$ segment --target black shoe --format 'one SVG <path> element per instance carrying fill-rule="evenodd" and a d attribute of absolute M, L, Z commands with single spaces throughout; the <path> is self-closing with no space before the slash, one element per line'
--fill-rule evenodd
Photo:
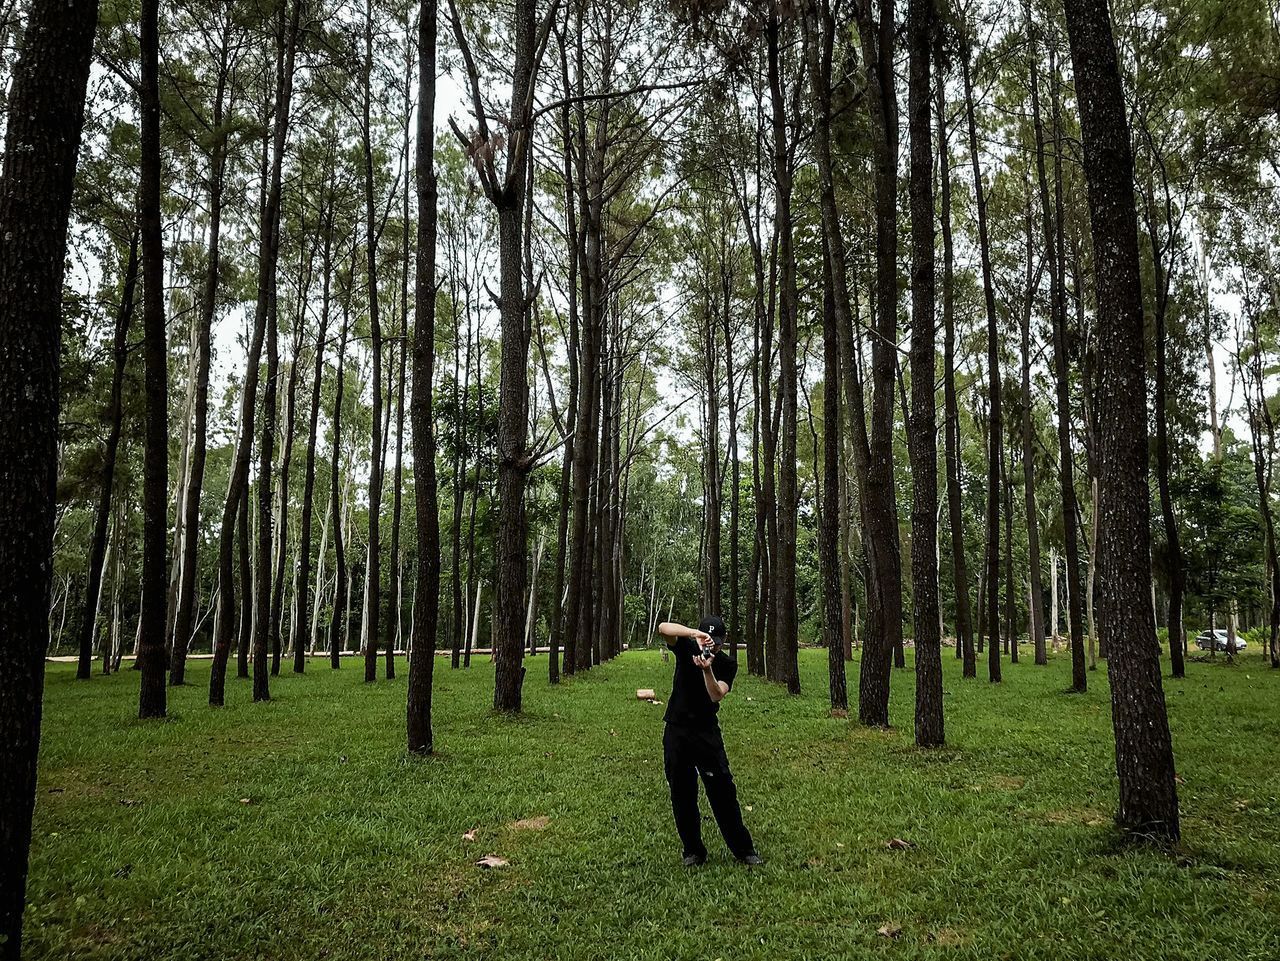
<path fill-rule="evenodd" d="M 683 857 L 682 863 L 684 867 L 697 867 L 706 863 L 706 854 L 691 854 Z"/>
<path fill-rule="evenodd" d="M 764 859 L 756 853 L 752 853 L 737 859 L 740 863 L 749 866 L 758 866 L 764 864 Z"/>

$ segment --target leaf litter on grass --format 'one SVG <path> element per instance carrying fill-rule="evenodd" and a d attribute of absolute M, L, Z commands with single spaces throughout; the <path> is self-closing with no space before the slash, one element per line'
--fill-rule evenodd
<path fill-rule="evenodd" d="M 526 818 L 520 819 L 510 823 L 507 827 L 517 831 L 541 831 L 548 827 L 550 823 L 550 818 L 545 815 L 539 815 Z"/>

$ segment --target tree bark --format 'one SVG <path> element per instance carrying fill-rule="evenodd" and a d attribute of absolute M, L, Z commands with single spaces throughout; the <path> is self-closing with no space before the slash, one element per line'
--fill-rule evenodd
<path fill-rule="evenodd" d="M 272 155 L 262 213 L 259 248 L 258 291 L 241 400 L 240 429 L 222 521 L 219 543 L 219 611 L 216 628 L 209 702 L 211 706 L 223 706 L 226 668 L 233 628 L 231 613 L 235 600 L 235 590 L 232 557 L 238 510 L 243 510 L 247 516 L 239 523 L 247 525 L 249 470 L 255 426 L 260 359 L 267 325 L 275 320 L 271 301 L 278 257 L 283 158 L 287 139 L 294 56 L 301 3 L 295 0 L 290 16 L 290 24 L 282 40 L 285 49 L 284 64 L 277 77 L 277 100 L 272 138 Z M 246 637 L 249 610 L 242 609 L 241 638 Z M 264 683 L 255 682 L 255 697 L 267 694 L 264 671 Z M 260 598 L 256 602 L 265 619 L 269 611 Z M 241 590 L 248 599 L 248 578 L 242 577 Z M 263 476 L 258 483 L 270 487 Z M 242 543 L 242 554 L 248 549 Z"/>
<path fill-rule="evenodd" d="M 1001 483 L 1005 501 L 1004 511 L 1006 522 L 1003 526 L 1005 563 L 1004 567 L 1005 583 L 1005 651 L 1010 655 L 1010 664 L 1018 664 L 1019 654 L 1016 611 L 1017 605 L 1013 559 L 1013 491 L 1012 468 L 1015 441 L 1012 428 L 1009 432 L 1009 448 L 1002 462 Z"/>
<path fill-rule="evenodd" d="M 122 390 L 128 351 L 128 330 L 134 309 L 135 291 L 138 272 L 138 237 L 136 231 L 131 239 L 121 298 L 117 311 L 113 345 L 113 374 L 108 410 L 110 424 L 104 448 L 100 490 L 88 568 L 88 580 L 81 619 L 78 630 L 78 679 L 88 679 L 91 675 L 91 667 L 111 516 L 116 463 L 123 418 Z"/>
<path fill-rule="evenodd" d="M 792 161 L 788 142 L 781 59 L 782 20 L 772 6 L 766 30 L 773 144 L 773 168 L 775 188 L 775 220 L 778 236 L 779 295 L 778 300 L 778 389 L 781 408 L 781 429 L 778 472 L 777 535 L 774 547 L 774 593 L 776 615 L 773 644 L 775 659 L 769 673 L 771 679 L 786 685 L 790 694 L 799 694 L 798 641 L 799 622 L 796 595 L 798 494 L 797 471 L 797 384 L 798 300 L 792 207 Z"/>
<path fill-rule="evenodd" d="M 988 456 L 986 518 L 987 533 L 986 572 L 989 682 L 1001 681 L 999 595 L 1000 573 L 1000 511 L 1003 435 L 996 307 L 991 272 L 990 248 L 988 239 L 985 190 L 981 178 L 970 62 L 969 26 L 964 25 L 962 72 L 965 95 L 971 162 L 976 200 L 980 255 L 987 326 L 987 366 L 989 401 Z"/>
<path fill-rule="evenodd" d="M 144 433 L 142 609 L 140 615 L 138 665 L 142 674 L 139 696 L 140 718 L 164 717 L 167 713 L 166 667 L 167 663 L 165 640 L 168 570 L 167 544 L 168 452 L 168 363 L 164 309 L 164 261 L 161 210 L 158 0 L 142 0 L 140 26 L 140 149 L 139 214 L 143 295 L 145 424 Z"/>
<path fill-rule="evenodd" d="M 1030 193 L 1028 189 L 1025 212 L 1026 272 L 1026 294 L 1020 319 L 1021 349 L 1021 426 L 1023 488 L 1029 571 L 1028 630 L 1034 653 L 1034 662 L 1038 665 L 1047 665 L 1043 603 L 1043 585 L 1034 459 L 1035 437 L 1032 417 L 1034 401 L 1031 386 L 1031 351 L 1030 328 L 1039 276 L 1035 270 L 1033 253 L 1034 227 Z"/>
<path fill-rule="evenodd" d="M 1144 197 L 1149 237 L 1152 249 L 1153 285 L 1155 289 L 1154 306 L 1154 405 L 1156 472 L 1167 553 L 1168 587 L 1167 630 L 1170 649 L 1172 677 L 1185 677 L 1184 660 L 1183 604 L 1185 589 L 1185 570 L 1179 528 L 1171 491 L 1172 461 L 1168 431 L 1169 383 L 1167 356 L 1167 322 L 1171 265 L 1165 263 L 1159 251 L 1161 246 L 1154 211 L 1154 197 Z M 1171 229 L 1165 241 L 1173 245 L 1174 240 Z"/>
<path fill-rule="evenodd" d="M 186 658 L 193 631 L 197 588 L 200 506 L 207 450 L 208 397 L 211 352 L 211 332 L 217 309 L 220 266 L 221 223 L 228 138 L 223 130 L 226 91 L 229 80 L 228 39 L 224 33 L 212 114 L 212 127 L 216 134 L 211 153 L 209 189 L 209 228 L 208 260 L 198 322 L 194 418 L 188 477 L 182 500 L 184 514 L 181 569 L 177 609 L 174 618 L 173 648 L 170 665 L 170 685 L 184 685 Z"/>
<path fill-rule="evenodd" d="M 263 254 L 259 274 L 258 306 L 266 329 L 267 367 L 262 408 L 262 427 L 259 445 L 259 466 L 257 483 L 258 517 L 254 624 L 252 650 L 254 702 L 269 700 L 268 654 L 273 630 L 274 567 L 273 562 L 272 489 L 279 367 L 277 273 L 281 236 L 280 191 L 274 182 L 281 174 L 286 146 L 293 78 L 294 57 L 302 0 L 294 0 L 290 14 L 281 8 L 275 102 L 275 135 L 273 147 L 272 184 L 263 226 Z"/>
<path fill-rule="evenodd" d="M 1054 142 L 1054 202 L 1051 208 L 1044 161 L 1045 141 L 1040 111 L 1038 59 L 1033 31 L 1031 88 L 1033 123 L 1036 141 L 1036 167 L 1042 213 L 1046 257 L 1051 273 L 1051 317 L 1060 485 L 1064 532 L 1064 559 L 1068 596 L 1068 623 L 1072 664 L 1072 692 L 1084 692 L 1087 688 L 1079 550 L 1078 507 L 1076 498 L 1070 425 L 1071 415 L 1069 363 L 1066 333 L 1064 222 L 1062 191 L 1060 107 L 1055 44 L 1049 44 L 1052 122 Z"/>
<path fill-rule="evenodd" d="M 565 418 L 559 489 L 559 506 L 556 571 L 549 637 L 548 679 L 551 684 L 559 684 L 561 649 L 565 650 L 567 662 L 570 651 L 563 635 L 565 622 L 564 603 L 569 561 L 569 528 L 575 443 L 574 438 L 578 421 L 580 368 L 579 349 L 580 326 L 578 280 L 579 235 L 573 164 L 573 144 L 570 103 L 566 102 L 559 115 L 563 165 L 566 253 L 568 260 L 568 320 L 567 364 L 569 373 L 568 400 Z M 571 89 L 568 68 L 568 49 L 562 32 L 559 45 L 562 86 L 567 96 Z"/>
<path fill-rule="evenodd" d="M 1085 171 L 1094 251 L 1094 273 L 1099 339 L 1106 347 L 1099 357 L 1100 483 L 1100 559 L 1104 581 L 1099 600 L 1109 662 L 1120 804 L 1116 819 L 1120 827 L 1138 837 L 1177 841 L 1180 832 L 1173 754 L 1162 687 L 1152 607 L 1146 594 L 1151 578 L 1143 319 L 1131 147 L 1110 14 L 1106 0 L 1066 0 L 1065 10 L 1080 109 Z"/>
<path fill-rule="evenodd" d="M 832 711 L 846 712 L 848 707 L 847 683 L 843 650 L 839 542 L 840 508 L 840 448 L 842 444 L 839 341 L 830 253 L 826 250 L 824 258 L 823 335 L 823 429 L 821 511 L 819 530 L 819 552 L 823 597 L 823 622 L 825 643 L 827 648 L 830 704 Z M 832 39 L 824 30 L 820 38 L 807 16 L 805 44 L 809 54 L 811 81 L 823 70 L 823 81 L 829 74 Z M 829 100 L 815 104 L 824 114 L 824 121 L 829 115 Z"/>
<path fill-rule="evenodd" d="M 1246 313 L 1249 319 L 1254 347 L 1245 381 L 1245 395 L 1253 454 L 1254 471 L 1259 500 L 1259 510 L 1264 522 L 1264 548 L 1269 590 L 1267 647 L 1265 652 L 1273 668 L 1278 667 L 1277 641 L 1280 634 L 1280 555 L 1277 550 L 1277 540 L 1275 520 L 1271 505 L 1272 473 L 1272 454 L 1269 439 L 1274 433 L 1274 425 L 1267 402 L 1265 387 L 1265 365 L 1257 315 L 1246 302 Z M 1244 374 L 1244 364 L 1237 358 Z M 1251 395 L 1256 387 L 1256 398 Z M 1262 435 L 1265 427 L 1267 438 Z"/>
<path fill-rule="evenodd" d="M 529 296 L 525 283 L 523 212 L 533 125 L 531 113 L 532 93 L 538 68 L 534 0 L 516 0 L 510 25 L 514 52 L 505 174 L 498 176 L 490 158 L 477 160 L 485 171 L 485 193 L 497 211 L 500 286 L 499 295 L 501 342 L 498 425 L 497 429 L 498 509 L 495 550 L 496 574 L 496 615 L 494 619 L 495 709 L 509 714 L 522 710 L 524 600 L 526 577 L 527 521 L 525 510 L 525 488 L 531 463 L 527 437 L 528 407 Z M 454 31 L 472 79 L 473 106 L 483 141 L 489 141 L 487 120 L 471 55 L 455 5 L 451 4 Z"/>
<path fill-rule="evenodd" d="M 364 181 L 365 249 L 372 359 L 372 405 L 368 516 L 369 520 L 365 591 L 364 629 L 367 639 L 364 654 L 366 683 L 377 680 L 378 646 L 381 640 L 380 611 L 381 562 L 380 517 L 383 480 L 383 459 L 382 335 L 378 283 L 377 246 L 379 231 L 375 217 L 373 156 L 371 118 L 371 79 L 373 59 L 373 0 L 366 0 L 364 32 L 365 46 L 361 136 Z"/>
<path fill-rule="evenodd" d="M 457 391 L 457 342 L 459 331 L 456 322 L 454 329 L 455 356 L 454 377 L 454 406 L 458 414 L 455 420 L 454 447 L 458 453 L 454 476 L 451 556 L 453 597 L 451 648 L 451 669 L 460 667 L 462 649 L 466 632 L 467 611 L 463 594 L 461 531 L 465 494 L 468 452 L 465 414 L 469 400 L 472 342 L 468 315 L 466 352 L 464 360 L 465 369 L 461 394 Z M 455 322 L 458 316 L 455 299 Z"/>
<path fill-rule="evenodd" d="M 941 54 L 942 30 L 936 30 L 935 63 L 938 71 L 936 116 L 938 132 L 939 178 L 943 261 L 942 274 L 942 303 L 944 338 L 943 376 L 944 402 L 944 435 L 948 518 L 955 599 L 956 657 L 962 660 L 963 677 L 976 677 L 976 667 L 962 506 L 959 414 L 955 380 L 955 363 L 954 261 L 951 212 L 951 165 L 946 114 L 944 59 Z"/>
<path fill-rule="evenodd" d="M 302 263 L 299 269 L 298 298 L 291 346 L 285 405 L 286 411 L 279 481 L 279 511 L 274 540 L 276 544 L 270 622 L 271 676 L 278 676 L 282 654 L 285 599 L 285 575 L 288 557 L 288 545 L 290 489 L 289 481 L 293 455 L 297 414 L 297 392 L 301 369 L 303 326 L 312 273 L 313 247 L 304 240 L 300 243 Z M 304 237 L 316 228 L 306 224 L 304 216 L 299 224 Z"/>
<path fill-rule="evenodd" d="M 314 350 L 306 455 L 304 465 L 304 486 L 300 524 L 298 612 L 291 626 L 292 644 L 294 655 L 293 672 L 305 672 L 306 658 L 316 639 L 311 612 L 319 609 L 321 585 L 318 578 L 313 595 L 311 584 L 312 560 L 312 534 L 315 492 L 317 435 L 324 367 L 324 357 L 328 336 L 331 306 L 333 258 L 334 208 L 335 199 L 333 187 L 325 188 L 318 228 L 322 233 L 322 275 L 321 308 Z M 332 173 L 332 153 L 328 156 L 327 173 Z M 323 536 L 319 552 L 322 558 L 325 552 Z M 305 644 L 302 633 L 305 629 L 308 633 Z"/>
<path fill-rule="evenodd" d="M 22 921 L 35 794 L 51 582 L 56 489 L 61 308 L 68 225 L 98 5 L 94 0 L 75 0 L 63 4 L 35 3 L 27 13 L 21 53 L 13 68 L 0 187 L 0 281 L 0 504 L 0 704 L 0 841 L 0 959 L 20 961 L 22 944 Z"/>
<path fill-rule="evenodd" d="M 330 513 L 334 535 L 336 572 L 334 594 L 328 634 L 329 652 L 331 670 L 340 668 L 341 653 L 349 631 L 346 599 L 349 587 L 349 574 L 346 558 L 346 546 L 343 536 L 340 484 L 345 358 L 350 326 L 350 309 L 354 277 L 350 277 L 342 293 L 342 323 L 336 369 L 336 381 L 332 429 L 332 444 L 330 470 Z"/>
<path fill-rule="evenodd" d="M 859 686 L 859 719 L 868 726 L 887 726 L 891 659 L 902 644 L 902 589 L 898 521 L 893 472 L 894 391 L 897 366 L 897 182 L 898 120 L 894 73 L 895 28 L 894 0 L 882 0 L 877 20 L 872 18 L 869 0 L 857 9 L 867 77 L 869 109 L 873 131 L 876 266 L 871 371 L 873 391 L 870 436 L 866 443 L 861 399 L 852 405 L 855 455 L 862 463 L 865 476 L 862 511 L 868 551 L 868 627 L 864 638 Z M 855 365 L 851 312 L 846 313 L 846 373 Z M 856 374 L 845 383 L 862 386 Z"/>
<path fill-rule="evenodd" d="M 931 0 L 908 0 L 907 29 L 909 63 L 908 124 L 910 136 L 909 190 L 911 219 L 911 409 L 907 427 L 913 479 L 911 542 L 916 685 L 915 740 L 919 747 L 936 747 L 944 743 L 937 537 L 937 465 L 935 377 L 935 240 L 932 174 L 930 47 L 935 26 Z"/>
<path fill-rule="evenodd" d="M 409 662 L 407 714 L 407 748 L 412 754 L 427 755 L 434 749 L 431 718 L 433 678 L 440 593 L 440 553 L 433 399 L 436 305 L 437 182 L 434 164 L 434 137 L 437 19 L 435 0 L 420 0 L 418 32 L 418 106 L 415 172 L 418 211 L 415 280 L 411 417 L 415 488 L 417 551 L 415 606 Z"/>
<path fill-rule="evenodd" d="M 593 602 L 591 586 L 594 579 L 594 554 L 590 521 L 592 480 L 597 468 L 601 415 L 599 395 L 604 333 L 603 225 L 604 173 L 609 100 L 604 100 L 589 141 L 585 108 L 579 106 L 576 113 L 576 137 L 578 144 L 577 194 L 580 207 L 580 233 L 569 238 L 577 247 L 572 259 L 581 267 L 581 308 L 582 324 L 578 376 L 579 404 L 571 469 L 572 505 L 570 563 L 565 605 L 569 636 L 566 640 L 565 674 L 591 667 L 591 638 L 597 634 L 592 615 Z M 580 96 L 585 94 L 582 5 L 575 6 L 576 89 Z"/>

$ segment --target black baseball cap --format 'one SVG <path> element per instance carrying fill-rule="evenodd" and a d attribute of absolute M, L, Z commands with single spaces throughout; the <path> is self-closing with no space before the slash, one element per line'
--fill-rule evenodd
<path fill-rule="evenodd" d="M 726 628 L 723 619 L 716 615 L 708 615 L 703 617 L 698 628 L 712 637 L 717 643 L 723 641 L 726 635 Z"/>

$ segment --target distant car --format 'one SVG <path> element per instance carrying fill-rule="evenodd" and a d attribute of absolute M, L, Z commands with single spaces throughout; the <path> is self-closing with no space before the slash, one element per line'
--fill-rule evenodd
<path fill-rule="evenodd" d="M 1195 639 L 1196 648 L 1207 651 L 1227 651 L 1229 644 L 1228 632 L 1223 629 L 1218 629 L 1212 632 L 1206 630 Z M 1237 634 L 1234 644 L 1234 652 L 1240 652 L 1247 648 L 1247 642 Z"/>

